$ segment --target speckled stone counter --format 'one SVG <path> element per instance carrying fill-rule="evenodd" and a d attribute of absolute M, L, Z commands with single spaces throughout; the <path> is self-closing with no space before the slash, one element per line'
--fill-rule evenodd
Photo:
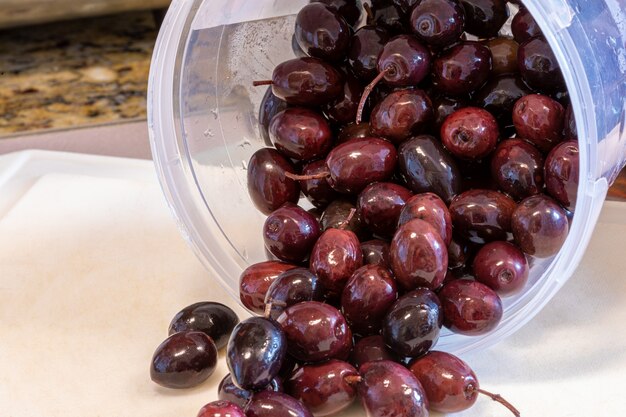
<path fill-rule="evenodd" d="M 145 118 L 146 104 L 145 98 L 151 54 L 158 30 L 152 12 L 137 12 L 118 15 L 65 22 L 0 31 L 0 137 L 21 132 L 55 128 L 68 128 Z"/>

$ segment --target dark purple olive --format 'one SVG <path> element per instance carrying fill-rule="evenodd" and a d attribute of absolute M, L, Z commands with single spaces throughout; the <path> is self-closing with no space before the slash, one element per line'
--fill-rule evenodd
<path fill-rule="evenodd" d="M 394 361 L 395 359 L 394 353 L 386 346 L 384 339 L 382 335 L 375 335 L 371 336 L 365 337 L 355 343 L 351 356 L 350 361 L 358 370 L 364 363 L 382 360 L 387 360 Z"/>
<path fill-rule="evenodd" d="M 429 73 L 431 61 L 431 55 L 427 48 L 420 43 L 417 39 L 409 35 L 400 35 L 393 38 L 386 43 L 378 59 L 377 67 L 379 72 L 385 72 L 384 81 L 391 86 L 403 87 L 416 85 L 422 81 Z"/>
<path fill-rule="evenodd" d="M 238 387 L 233 383 L 231 375 L 227 374 L 220 382 L 218 389 L 218 398 L 223 401 L 228 401 L 238 405 L 239 406 L 244 409 L 254 393 L 253 391 L 246 390 Z M 279 377 L 275 377 L 270 382 L 263 390 L 282 392 L 283 390 L 283 385 Z"/>
<path fill-rule="evenodd" d="M 327 5 L 331 8 L 337 11 L 339 15 L 343 17 L 349 25 L 354 26 L 359 22 L 361 15 L 361 9 L 358 4 L 356 0 L 311 0 L 310 2 L 318 1 Z"/>
<path fill-rule="evenodd" d="M 275 256 L 281 260 L 288 262 L 298 263 L 307 259 L 314 245 L 321 233 L 320 227 L 316 218 L 305 210 L 295 204 L 287 203 L 268 216 L 263 227 L 263 232 L 265 247 Z"/>
<path fill-rule="evenodd" d="M 416 89 L 414 90 L 399 90 L 391 93 L 375 106 L 371 113 L 370 120 L 370 126 L 373 135 L 383 137 L 396 144 L 400 143 L 404 140 L 415 134 L 422 133 L 428 129 L 433 119 L 433 111 L 432 104 L 426 93 L 421 90 Z"/>
<path fill-rule="evenodd" d="M 534 37 L 542 35 L 542 32 L 538 25 L 528 10 L 522 7 L 514 17 L 511 23 L 511 30 L 515 40 L 519 43 L 522 43 Z"/>
<path fill-rule="evenodd" d="M 406 32 L 405 17 L 401 11 L 394 5 L 386 3 L 382 3 L 377 5 L 373 5 L 372 10 L 373 18 L 368 20 L 368 24 L 382 28 L 390 34 L 395 35 Z"/>
<path fill-rule="evenodd" d="M 576 121 L 574 114 L 572 105 L 570 103 L 566 109 L 564 119 L 564 128 L 563 132 L 565 140 L 574 140 L 574 141 L 578 140 L 578 135 Z"/>
<path fill-rule="evenodd" d="M 300 186 L 304 194 L 315 207 L 322 209 L 327 207 L 331 202 L 337 198 L 339 194 L 329 186 L 326 178 L 320 178 L 316 179 L 311 179 L 304 181 L 300 181 Z M 302 169 L 302 175 L 306 176 L 318 174 L 322 172 L 327 172 L 327 167 L 324 159 L 305 164 Z"/>
<path fill-rule="evenodd" d="M 296 304 L 303 301 L 322 301 L 324 297 L 324 291 L 317 277 L 309 270 L 305 268 L 294 268 L 280 274 L 268 289 L 265 300 L 266 305 L 271 304 L 270 317 L 275 320 L 286 307 Z"/>
<path fill-rule="evenodd" d="M 579 176 L 579 149 L 577 141 L 568 141 L 559 144 L 549 153 L 546 159 L 544 172 L 547 191 L 554 198 L 566 209 L 571 212 L 574 211 L 577 199 Z"/>
<path fill-rule="evenodd" d="M 438 136 L 441 128 L 441 127 L 447 117 L 456 111 L 469 105 L 464 99 L 458 97 L 454 98 L 447 97 L 443 95 L 439 95 L 432 98 L 432 102 L 434 115 L 433 132 Z"/>
<path fill-rule="evenodd" d="M 461 190 L 461 178 L 455 160 L 444 149 L 440 142 L 432 136 L 426 135 L 420 135 L 404 142 L 398 147 L 399 169 L 409 189 L 416 193 L 432 192 L 438 195 L 448 204 Z"/>
<path fill-rule="evenodd" d="M 546 258 L 555 255 L 559 251 L 566 239 L 569 231 L 569 224 L 566 212 L 552 198 L 541 194 L 524 199 L 513 213 L 511 224 L 515 241 L 522 251 L 529 255 L 539 258 Z"/>
<path fill-rule="evenodd" d="M 287 202 L 297 203 L 300 195 L 300 190 L 297 182 L 286 177 L 284 172 L 295 172 L 295 167 L 284 156 L 274 149 L 264 148 L 255 152 L 248 163 L 247 176 L 248 191 L 251 198 L 257 208 L 265 214 L 269 214 Z"/>
<path fill-rule="evenodd" d="M 260 105 L 259 112 L 259 123 L 260 131 L 266 146 L 273 146 L 269 132 L 269 126 L 272 119 L 276 114 L 284 110 L 288 107 L 287 103 L 274 95 L 271 86 L 268 87 Z"/>
<path fill-rule="evenodd" d="M 376 265 L 365 265 L 354 272 L 343 290 L 341 300 L 341 309 L 353 332 L 362 335 L 369 335 L 378 333 L 383 319 L 388 310 L 397 298 L 397 288 L 395 280 L 387 268 Z"/>
<path fill-rule="evenodd" d="M 412 192 L 404 187 L 390 182 L 377 182 L 366 187 L 359 195 L 357 202 L 357 209 L 361 219 L 371 232 L 378 236 L 387 237 L 392 237 L 397 227 L 399 216 L 408 199 L 412 196 Z"/>
<path fill-rule="evenodd" d="M 356 208 L 356 206 L 348 200 L 342 198 L 338 198 L 330 203 L 324 211 L 321 217 L 320 221 L 323 231 L 327 230 L 331 228 L 347 230 L 351 231 L 356 234 L 359 239 L 367 238 L 368 234 Z M 347 221 L 351 214 L 352 210 L 354 210 L 351 218 Z"/>
<path fill-rule="evenodd" d="M 246 416 L 242 408 L 238 405 L 228 401 L 223 401 L 214 401 L 205 405 L 198 413 L 197 417 L 246 417 Z"/>
<path fill-rule="evenodd" d="M 465 18 L 463 9 L 455 0 L 421 0 L 412 11 L 410 18 L 410 25 L 414 35 L 420 40 L 433 47 L 438 48 L 442 48 L 457 42 L 460 38 L 464 30 L 464 24 Z"/>
<path fill-rule="evenodd" d="M 565 85 L 559 64 L 550 46 L 543 37 L 539 36 L 530 39 L 520 44 L 518 51 L 518 63 L 521 75 L 525 81 L 531 88 L 540 92 L 544 92 L 548 93 L 565 90 Z"/>
<path fill-rule="evenodd" d="M 490 49 L 492 57 L 492 75 L 496 75 L 511 74 L 519 72 L 519 68 L 517 60 L 519 44 L 514 40 L 504 36 L 487 40 L 486 44 Z"/>
<path fill-rule="evenodd" d="M 518 201 L 541 192 L 544 184 L 543 174 L 544 160 L 539 150 L 529 143 L 520 139 L 507 139 L 499 144 L 491 158 L 491 169 L 492 177 L 498 185 L 499 189 Z"/>
<path fill-rule="evenodd" d="M 363 256 L 363 261 L 364 265 L 379 265 L 385 268 L 390 269 L 389 243 L 383 240 L 375 239 L 361 243 L 361 248 Z"/>
<path fill-rule="evenodd" d="M 540 150 L 547 154 L 555 145 L 563 140 L 564 110 L 563 106 L 555 100 L 547 96 L 538 94 L 532 94 L 523 97 L 517 101 L 513 109 L 513 113 L 512 118 L 519 138 L 522 138 L 532 143 Z"/>
<path fill-rule="evenodd" d="M 491 52 L 488 47 L 478 42 L 470 41 L 465 41 L 444 51 L 433 63 L 432 75 L 435 88 L 442 93 L 454 96 L 469 94 L 477 90 L 488 80 L 492 65 L 492 61 Z"/>
<path fill-rule="evenodd" d="M 171 335 L 178 332 L 191 330 L 205 332 L 215 343 L 218 350 L 226 345 L 231 332 L 239 320 L 235 312 L 227 306 L 216 302 L 198 302 L 187 307 L 176 314 L 170 323 L 168 333 Z"/>
<path fill-rule="evenodd" d="M 348 280 L 357 269 L 362 266 L 363 258 L 358 238 L 352 231 L 330 228 L 325 231 L 319 238 L 312 251 L 310 259 L 310 269 L 318 278 L 323 286 L 329 293 L 337 295 L 341 294 L 343 288 Z"/>
<path fill-rule="evenodd" d="M 438 230 L 426 221 L 419 219 L 414 219 L 399 227 L 391 243 L 390 250 L 391 265 L 395 276 L 401 288 L 405 290 L 412 290 L 419 287 L 424 287 L 437 290 L 445 277 L 448 262 L 447 247 L 440 235 Z"/>
<path fill-rule="evenodd" d="M 329 416 L 337 413 L 350 406 L 356 397 L 356 385 L 360 379 L 358 371 L 349 363 L 337 360 L 331 360 L 321 364 L 312 364 L 304 365 L 295 370 L 291 376 L 285 382 L 285 392 L 303 403 L 315 417 Z"/>
<path fill-rule="evenodd" d="M 474 97 L 474 104 L 478 107 L 483 108 L 491 113 L 496 119 L 502 128 L 507 127 L 512 125 L 512 113 L 515 103 L 524 96 L 532 93 L 519 76 L 511 75 L 503 75 L 492 79 L 479 90 Z"/>
<path fill-rule="evenodd" d="M 277 320 L 286 335 L 289 354 L 301 362 L 318 362 L 333 359 L 346 360 L 352 347 L 352 333 L 343 315 L 333 306 L 314 301 L 305 301 L 286 308 Z"/>
<path fill-rule="evenodd" d="M 343 90 L 343 77 L 341 73 L 329 64 L 317 58 L 305 57 L 286 61 L 276 66 L 272 78 L 272 90 L 274 95 L 292 105 L 311 106 L 318 106 L 334 100 L 340 96 Z"/>
<path fill-rule="evenodd" d="M 326 156 L 332 144 L 332 133 L 328 122 L 319 114 L 309 109 L 296 107 L 286 109 L 275 115 L 270 124 L 269 130 L 272 141 L 277 150 L 287 157 L 299 160 L 309 160 Z"/>
<path fill-rule="evenodd" d="M 508 18 L 508 12 L 505 0 L 459 0 L 465 11 L 465 31 L 480 38 L 488 38 L 496 36 Z"/>
<path fill-rule="evenodd" d="M 264 388 L 279 374 L 287 349 L 287 345 L 285 335 L 280 327 L 274 322 L 261 317 L 251 317 L 241 322 L 235 327 L 228 343 L 226 359 L 233 383 L 238 387 L 248 390 L 259 390 Z"/>
<path fill-rule="evenodd" d="M 152 381 L 164 387 L 178 389 L 193 387 L 203 382 L 214 372 L 217 365 L 217 349 L 212 339 L 203 332 L 195 331 L 183 331 L 170 336 L 158 346 L 152 358 L 150 370 L 150 374 Z"/>
<path fill-rule="evenodd" d="M 264 261 L 250 266 L 244 270 L 240 276 L 239 283 L 239 289 L 240 299 L 243 305 L 254 313 L 263 314 L 265 307 L 265 297 L 268 290 L 273 281 L 282 273 L 290 269 L 296 268 L 297 266 L 277 261 Z"/>
<path fill-rule="evenodd" d="M 299 401 L 286 394 L 268 391 L 263 391 L 254 394 L 251 400 L 246 407 L 246 417 L 313 417 L 313 414 Z"/>
<path fill-rule="evenodd" d="M 351 139 L 335 148 L 327 156 L 326 163 L 330 171 L 329 184 L 337 191 L 343 193 L 356 194 L 360 192 L 368 185 L 373 182 L 386 180 L 392 175 L 396 165 L 397 157 L 396 149 L 390 142 L 377 138 Z"/>
<path fill-rule="evenodd" d="M 357 79 L 349 74 L 345 77 L 343 94 L 339 96 L 339 98 L 329 103 L 322 107 L 324 113 L 330 121 L 337 125 L 344 125 L 354 121 L 356 117 L 359 102 L 363 91 L 363 87 Z"/>
<path fill-rule="evenodd" d="M 450 211 L 453 224 L 456 233 L 463 238 L 472 242 L 482 244 L 493 241 L 502 240 L 507 240 L 507 233 L 511 231 L 511 218 L 516 207 L 516 203 L 509 197 L 496 191 L 480 189 L 475 189 L 460 194 L 453 200 L 450 206 Z"/>
<path fill-rule="evenodd" d="M 360 369 L 362 380 L 358 387 L 359 396 L 366 412 L 367 417 L 428 417 L 427 402 L 423 389 L 418 379 L 408 370 L 403 366 L 391 361 L 378 361 L 364 364 Z"/>
<path fill-rule="evenodd" d="M 377 66 L 378 58 L 389 38 L 387 31 L 379 27 L 369 25 L 360 28 L 353 35 L 350 48 L 348 52 L 348 62 L 353 73 L 363 82 L 368 83 L 374 79 L 378 73 Z"/>
<path fill-rule="evenodd" d="M 343 127 L 339 132 L 337 137 L 336 144 L 341 144 L 346 142 L 352 139 L 361 139 L 373 136 L 372 135 L 369 123 L 365 122 L 358 123 L 360 124 L 352 123 L 348 124 Z"/>
<path fill-rule="evenodd" d="M 313 2 L 303 7 L 297 14 L 295 25 L 295 33 L 296 39 L 299 45 L 308 55 L 332 62 L 344 60 L 347 49 L 349 48 L 352 32 L 350 27 L 343 17 L 341 17 L 337 10 L 319 2 Z"/>
<path fill-rule="evenodd" d="M 386 343 L 394 352 L 401 356 L 408 357 L 417 357 L 426 353 L 438 340 L 443 318 L 441 311 L 441 305 L 435 293 L 425 288 L 419 288 L 404 295 L 393 304 L 384 320 L 382 333 Z"/>
<path fill-rule="evenodd" d="M 457 279 L 446 284 L 439 292 L 439 298 L 441 302 L 444 326 L 456 333 L 467 335 L 480 335 L 485 334 L 496 328 L 502 317 L 503 310 L 500 297 L 489 287 L 479 282 L 462 279 Z"/>
<path fill-rule="evenodd" d="M 398 227 L 414 219 L 420 219 L 425 221 L 432 225 L 439 233 L 446 246 L 450 245 L 452 238 L 452 222 L 448 208 L 443 200 L 433 193 L 424 193 L 415 195 L 408 200 L 402 210 L 398 220 Z"/>
<path fill-rule="evenodd" d="M 445 120 L 441 128 L 441 139 L 443 144 L 452 154 L 461 159 L 481 159 L 487 156 L 495 149 L 499 136 L 499 127 L 495 118 L 487 111 L 483 109 L 475 107 L 466 107 L 456 111 Z"/>
<path fill-rule="evenodd" d="M 472 267 L 476 281 L 483 283 L 492 289 L 501 296 L 509 296 L 518 293 L 525 285 L 528 279 L 529 270 L 529 266 L 524 253 L 511 243 L 499 241 L 488 243 L 479 250 L 473 262 Z"/>
<path fill-rule="evenodd" d="M 417 377 L 421 384 L 428 400 L 429 409 L 445 413 L 454 413 L 468 409 L 475 403 L 479 393 L 479 385 L 476 375 L 465 362 L 453 355 L 446 352 L 432 351 L 425 355 L 412 361 L 409 366 L 409 370 Z"/>

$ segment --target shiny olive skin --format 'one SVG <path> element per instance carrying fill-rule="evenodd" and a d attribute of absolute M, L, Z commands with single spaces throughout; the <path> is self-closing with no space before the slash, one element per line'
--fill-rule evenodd
<path fill-rule="evenodd" d="M 442 95 L 438 95 L 432 98 L 432 103 L 434 115 L 434 121 L 432 125 L 432 132 L 438 135 L 445 120 L 449 115 L 462 108 L 468 106 L 468 103 L 465 99 L 457 97 L 452 98 Z"/>
<path fill-rule="evenodd" d="M 327 5 L 331 8 L 337 11 L 339 15 L 343 17 L 349 25 L 354 26 L 360 20 L 361 14 L 361 9 L 356 1 L 357 0 L 311 0 L 310 2 L 318 1 Z"/>
<path fill-rule="evenodd" d="M 439 300 L 434 292 L 425 288 L 419 288 L 402 296 L 393 304 L 384 320 L 382 333 L 386 343 L 396 354 L 405 357 L 417 357 L 426 353 L 438 340 L 443 321 L 441 305 Z"/>
<path fill-rule="evenodd" d="M 432 225 L 439 233 L 446 246 L 450 245 L 452 238 L 452 220 L 447 206 L 441 198 L 435 194 L 431 193 L 423 193 L 412 196 L 405 204 L 400 214 L 398 221 L 398 227 L 410 221 L 417 218 L 425 221 Z"/>
<path fill-rule="evenodd" d="M 312 251 L 310 258 L 310 268 L 312 272 L 316 274 L 325 289 L 331 294 L 339 295 L 348 280 L 356 270 L 362 266 L 363 260 L 359 239 L 352 231 L 330 228 L 325 231 L 319 238 Z"/>
<path fill-rule="evenodd" d="M 480 88 L 489 78 L 492 65 L 492 58 L 490 49 L 486 46 L 478 42 L 470 41 L 465 41 L 444 51 L 434 60 L 432 68 L 432 78 L 435 88 L 442 93 L 453 96 L 465 95 L 473 92 Z"/>
<path fill-rule="evenodd" d="M 286 394 L 268 391 L 264 391 L 255 393 L 245 409 L 246 417 L 313 417 L 313 414 L 299 401 Z"/>
<path fill-rule="evenodd" d="M 373 136 L 372 135 L 369 122 L 362 122 L 358 124 L 354 123 L 348 124 L 341 128 L 337 136 L 336 144 L 341 144 L 346 142 L 351 139 L 360 139 L 369 137 Z"/>
<path fill-rule="evenodd" d="M 459 0 L 465 11 L 465 31 L 480 38 L 487 38 L 496 36 L 508 18 L 508 12 L 505 0 Z"/>
<path fill-rule="evenodd" d="M 423 389 L 417 378 L 403 366 L 391 361 L 378 361 L 366 363 L 359 369 L 363 379 L 357 389 L 367 417 L 428 417 L 427 402 Z"/>
<path fill-rule="evenodd" d="M 467 107 L 458 110 L 448 117 L 444 122 L 441 128 L 441 139 L 443 144 L 452 154 L 461 159 L 481 159 L 487 156 L 495 149 L 499 136 L 499 127 L 495 118 L 487 111 L 483 109 L 475 107 Z"/>
<path fill-rule="evenodd" d="M 387 180 L 393 173 L 397 160 L 397 153 L 395 147 L 389 142 L 382 139 L 371 138 L 353 139 L 337 146 L 327 156 L 326 161 L 330 174 L 328 181 L 332 188 L 342 193 L 355 194 L 361 192 L 369 183 Z"/>
<path fill-rule="evenodd" d="M 218 398 L 223 401 L 229 401 L 245 409 L 245 407 L 251 398 L 254 392 L 237 387 L 233 382 L 230 374 L 227 374 L 220 382 L 218 388 Z M 282 392 L 283 390 L 283 385 L 279 377 L 275 377 L 270 382 L 263 390 Z"/>
<path fill-rule="evenodd" d="M 476 281 L 483 283 L 492 289 L 502 297 L 516 294 L 524 287 L 528 279 L 529 269 L 529 265 L 523 252 L 514 245 L 508 242 L 497 241 L 489 243 L 482 247 L 478 252 L 472 264 L 472 268 Z"/>
<path fill-rule="evenodd" d="M 408 367 L 421 383 L 428 400 L 429 409 L 445 413 L 452 413 L 462 411 L 471 407 L 477 401 L 479 384 L 476 376 L 472 369 L 463 361 L 450 353 L 438 351 L 430 351 L 425 355 L 412 361 Z"/>
<path fill-rule="evenodd" d="M 519 67 L 517 62 L 517 58 L 519 45 L 515 40 L 505 37 L 498 37 L 485 41 L 490 50 L 492 55 L 492 74 L 497 75 L 510 74 L 519 72 Z"/>
<path fill-rule="evenodd" d="M 331 65 L 317 58 L 309 57 L 291 59 L 279 64 L 274 70 L 272 78 L 272 90 L 274 95 L 291 105 L 308 106 L 319 106 L 334 100 L 343 93 L 343 75 Z"/>
<path fill-rule="evenodd" d="M 579 149 L 577 141 L 567 141 L 559 144 L 553 148 L 546 158 L 544 172 L 547 192 L 555 199 L 566 209 L 571 212 L 574 211 L 577 199 L 579 176 Z"/>
<path fill-rule="evenodd" d="M 262 148 L 255 152 L 252 156 L 248 164 L 247 175 L 248 192 L 253 202 L 258 209 L 265 214 L 269 214 L 287 202 L 298 203 L 300 192 L 299 186 L 297 182 L 284 176 L 285 172 L 295 172 L 295 167 L 281 154 L 277 150 L 268 148 Z"/>
<path fill-rule="evenodd" d="M 303 301 L 322 301 L 324 297 L 324 291 L 321 284 L 316 276 L 308 268 L 295 268 L 284 272 L 279 275 L 268 289 L 265 300 L 266 305 L 272 304 L 270 311 L 270 318 L 275 319 L 280 315 L 285 308 Z"/>
<path fill-rule="evenodd" d="M 409 139 L 403 142 L 398 149 L 399 168 L 402 176 L 408 187 L 415 193 L 432 192 L 438 195 L 448 204 L 461 190 L 461 177 L 456 162 L 448 152 L 444 149 L 439 140 L 429 135 L 421 135 Z"/>
<path fill-rule="evenodd" d="M 431 62 L 431 56 L 429 50 L 411 35 L 400 35 L 393 38 L 387 42 L 379 56 L 377 67 L 379 72 L 385 71 L 384 81 L 387 85 L 398 87 L 413 86 L 421 82 L 429 73 Z"/>
<path fill-rule="evenodd" d="M 491 157 L 491 173 L 500 190 L 511 196 L 514 200 L 519 201 L 529 196 L 540 193 L 543 189 L 544 181 L 543 174 L 544 160 L 540 151 L 528 142 L 520 139 L 507 139 L 500 143 Z"/>
<path fill-rule="evenodd" d="M 250 317 L 237 325 L 233 331 L 228 343 L 226 359 L 233 383 L 237 386 L 246 390 L 259 390 L 265 388 L 278 374 L 281 369 L 287 350 L 287 340 L 280 326 L 273 321 L 260 317 Z"/>
<path fill-rule="evenodd" d="M 363 261 L 364 265 L 379 265 L 388 269 L 390 268 L 389 247 L 389 243 L 386 241 L 378 239 L 374 239 L 361 243 L 361 248 L 363 255 Z"/>
<path fill-rule="evenodd" d="M 513 120 L 518 136 L 532 143 L 542 152 L 547 153 L 558 143 L 562 141 L 563 137 L 563 128 L 565 112 L 563 106 L 555 100 L 547 96 L 538 94 L 532 94 L 523 97 L 517 101 L 513 109 Z"/>
<path fill-rule="evenodd" d="M 496 328 L 502 318 L 503 310 L 501 299 L 494 291 L 487 286 L 479 282 L 462 279 L 457 279 L 446 284 L 438 293 L 442 308 L 443 318 L 443 325 L 455 333 L 466 335 L 480 335 L 485 334 Z"/>
<path fill-rule="evenodd" d="M 240 299 L 243 305 L 254 313 L 263 314 L 265 307 L 265 297 L 268 290 L 273 281 L 283 272 L 297 267 L 294 265 L 277 261 L 266 261 L 254 264 L 245 269 L 240 276 L 239 283 L 239 289 Z"/>
<path fill-rule="evenodd" d="M 334 200 L 327 206 L 322 215 L 320 221 L 323 230 L 325 231 L 331 228 L 349 230 L 356 234 L 359 239 L 364 239 L 369 235 L 358 212 L 355 205 L 347 199 L 339 198 Z M 356 210 L 348 224 L 346 221 L 352 209 Z"/>
<path fill-rule="evenodd" d="M 336 62 L 344 59 L 346 52 L 349 47 L 352 34 L 351 28 L 345 20 L 335 9 L 318 2 L 313 2 L 303 7 L 298 13 L 296 17 L 295 28 L 295 33 L 296 39 L 301 49 L 309 55 L 315 57 L 331 62 Z"/>
<path fill-rule="evenodd" d="M 363 87 L 357 79 L 350 74 L 346 74 L 343 86 L 343 93 L 334 101 L 327 104 L 322 107 L 324 113 L 333 124 L 337 125 L 343 125 L 354 121 L 356 117 L 359 102 L 363 91 Z"/>
<path fill-rule="evenodd" d="M 386 345 L 382 335 L 373 335 L 358 340 L 355 344 L 349 361 L 358 369 L 364 364 L 368 362 L 383 360 L 395 361 L 395 355 Z"/>
<path fill-rule="evenodd" d="M 479 90 L 473 98 L 475 107 L 483 108 L 492 114 L 496 119 L 501 128 L 512 126 L 512 114 L 513 108 L 516 102 L 523 97 L 533 93 L 518 75 L 504 75 L 493 78 Z"/>
<path fill-rule="evenodd" d="M 287 203 L 275 211 L 267 217 L 263 227 L 263 232 L 265 247 L 275 256 L 283 261 L 296 263 L 304 261 L 308 256 L 314 245 L 321 233 L 320 227 L 316 218 L 305 210 L 295 204 Z"/>
<path fill-rule="evenodd" d="M 277 150 L 287 157 L 299 160 L 309 160 L 326 156 L 332 144 L 332 134 L 330 126 L 324 117 L 318 113 L 306 108 L 298 107 L 293 107 L 286 109 L 275 115 L 270 124 L 269 129 L 271 139 Z"/>
<path fill-rule="evenodd" d="M 399 286 L 405 290 L 412 290 L 418 287 L 423 287 L 436 290 L 442 283 L 446 273 L 448 260 L 447 247 L 440 235 L 438 230 L 426 221 L 419 219 L 413 219 L 398 228 L 390 246 L 391 266 Z"/>
<path fill-rule="evenodd" d="M 197 417 L 246 417 L 246 416 L 242 408 L 238 405 L 228 401 L 223 401 L 214 401 L 205 405 L 198 413 Z"/>
<path fill-rule="evenodd" d="M 363 82 L 368 83 L 375 78 L 378 73 L 377 64 L 378 58 L 389 38 L 388 32 L 384 29 L 376 26 L 369 25 L 359 28 L 353 35 L 350 48 L 348 52 L 348 62 L 353 73 Z"/>
<path fill-rule="evenodd" d="M 480 244 L 498 240 L 507 240 L 507 233 L 511 231 L 511 219 L 517 203 L 509 197 L 496 191 L 481 189 L 475 189 L 460 194 L 453 200 L 449 208 L 455 232 L 465 239 Z"/>
<path fill-rule="evenodd" d="M 178 332 L 191 330 L 204 332 L 213 340 L 217 348 L 220 349 L 226 345 L 231 332 L 239 320 L 235 312 L 227 306 L 216 302 L 197 302 L 185 308 L 176 314 L 169 325 L 168 334 L 171 335 Z"/>
<path fill-rule="evenodd" d="M 157 347 L 151 360 L 150 374 L 152 381 L 164 387 L 176 389 L 180 389 L 193 387 L 203 382 L 214 373 L 217 363 L 217 349 L 212 339 L 203 332 L 195 331 L 183 331 L 171 335 Z"/>
<path fill-rule="evenodd" d="M 410 24 L 413 34 L 421 41 L 435 48 L 442 48 L 451 45 L 459 40 L 463 32 L 464 28 L 465 16 L 463 8 L 454 0 L 421 0 L 412 10 L 410 17 Z"/>
<path fill-rule="evenodd" d="M 426 93 L 421 90 L 416 89 L 414 90 L 401 90 L 395 91 L 389 94 L 372 109 L 370 120 L 371 131 L 374 136 L 384 137 L 395 144 L 399 144 L 404 140 L 415 134 L 422 133 L 427 130 L 433 119 L 433 111 L 432 104 Z"/>
<path fill-rule="evenodd" d="M 333 359 L 346 360 L 352 348 L 352 333 L 344 317 L 337 309 L 330 305 L 314 301 L 305 301 L 286 308 L 277 320 L 284 332 L 287 340 L 287 348 L 290 355 L 300 361 L 307 362 L 318 362 Z"/>
<path fill-rule="evenodd" d="M 389 182 L 377 182 L 369 185 L 360 193 L 357 202 L 357 209 L 363 222 L 371 232 L 378 236 L 389 237 L 393 236 L 397 226 L 400 214 L 407 201 L 413 195 L 411 191 L 400 185 Z"/>
<path fill-rule="evenodd" d="M 269 125 L 274 116 L 288 107 L 287 103 L 274 95 L 272 91 L 272 86 L 268 87 L 260 105 L 259 112 L 259 124 L 261 135 L 266 146 L 273 146 L 269 131 Z"/>
<path fill-rule="evenodd" d="M 534 90 L 541 92 L 549 93 L 561 91 L 565 89 L 565 83 L 558 62 L 545 38 L 540 36 L 529 39 L 520 44 L 518 51 L 518 63 L 521 75 L 527 84 Z"/>
<path fill-rule="evenodd" d="M 569 231 L 569 224 L 566 213 L 557 202 L 550 197 L 541 194 L 524 199 L 516 209 L 512 217 L 512 229 L 516 244 L 527 254 L 539 258 L 546 258 L 555 255 L 559 251 L 566 239 Z"/>
<path fill-rule="evenodd" d="M 304 365 L 295 370 L 285 381 L 285 389 L 286 393 L 303 403 L 315 417 L 329 416 L 337 413 L 350 406 L 355 399 L 357 394 L 355 382 L 350 382 L 351 378 L 357 380 L 359 379 L 358 371 L 349 363 L 337 360 L 331 360 L 321 364 L 312 364 Z"/>
<path fill-rule="evenodd" d="M 312 204 L 316 207 L 322 209 L 326 208 L 330 203 L 340 196 L 328 183 L 326 178 L 319 179 L 311 179 L 299 182 L 303 193 Z M 328 170 L 324 159 L 316 161 L 310 162 L 303 166 L 302 171 L 302 175 L 314 175 Z"/>
<path fill-rule="evenodd" d="M 515 40 L 519 43 L 524 42 L 534 37 L 543 35 L 542 34 L 541 30 L 528 10 L 522 7 L 514 17 L 511 23 L 511 30 Z"/>
<path fill-rule="evenodd" d="M 395 301 L 398 293 L 396 282 L 389 270 L 378 265 L 366 265 L 356 270 L 342 291 L 341 302 L 341 309 L 353 332 L 362 335 L 371 335 L 379 332 L 384 317 L 388 310 Z"/>

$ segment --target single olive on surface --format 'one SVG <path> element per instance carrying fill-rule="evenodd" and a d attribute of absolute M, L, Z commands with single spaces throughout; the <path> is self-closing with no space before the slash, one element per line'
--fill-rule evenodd
<path fill-rule="evenodd" d="M 226 345 L 231 332 L 239 321 L 239 319 L 234 311 L 229 307 L 223 304 L 215 302 L 197 302 L 185 308 L 176 314 L 170 323 L 168 333 L 171 335 L 178 332 L 191 330 L 205 332 L 215 343 L 218 350 Z"/>

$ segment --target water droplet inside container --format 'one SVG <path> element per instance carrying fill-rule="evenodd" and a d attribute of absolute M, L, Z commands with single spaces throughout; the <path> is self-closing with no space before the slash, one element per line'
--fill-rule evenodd
<path fill-rule="evenodd" d="M 218 118 L 219 110 L 216 108 L 215 108 L 210 111 L 216 121 Z"/>
<path fill-rule="evenodd" d="M 251 142 L 247 139 L 245 139 L 241 144 L 240 142 L 239 147 L 244 148 L 246 146 L 251 146 Z"/>
<path fill-rule="evenodd" d="M 246 249 L 244 248 L 242 252 L 242 255 L 245 260 L 248 260 L 249 257 Z"/>
<path fill-rule="evenodd" d="M 242 166 L 244 170 L 247 170 L 248 168 L 247 162 L 244 160 L 242 160 Z"/>
<path fill-rule="evenodd" d="M 203 132 L 204 136 L 207 137 L 213 137 L 215 136 L 213 132 L 209 127 L 208 129 Z"/>

